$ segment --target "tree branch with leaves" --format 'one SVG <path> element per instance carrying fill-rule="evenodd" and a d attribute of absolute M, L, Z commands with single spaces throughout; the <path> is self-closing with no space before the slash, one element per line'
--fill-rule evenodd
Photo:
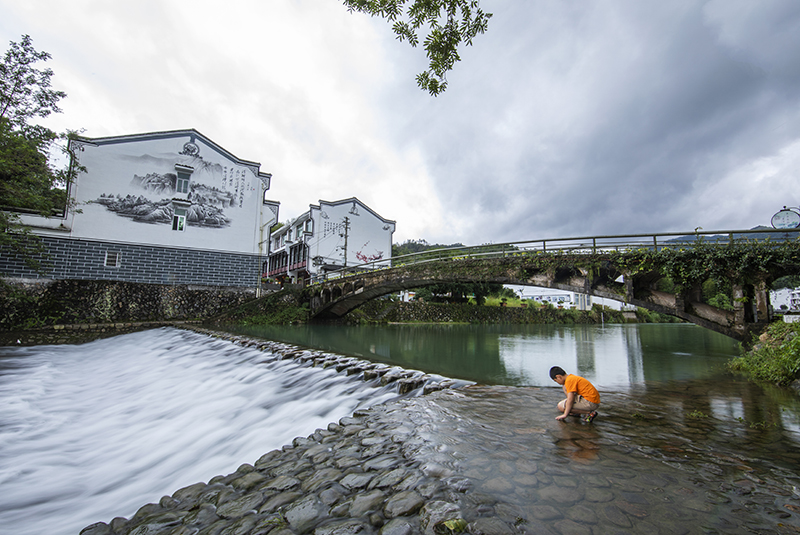
<path fill-rule="evenodd" d="M 447 74 L 461 58 L 458 51 L 461 45 L 471 46 L 474 38 L 488 29 L 488 22 L 492 15 L 481 10 L 478 0 L 410 0 L 410 7 L 406 8 L 407 0 L 342 0 L 350 12 L 357 11 L 383 18 L 392 23 L 392 29 L 400 41 L 406 41 L 413 47 L 418 47 L 420 40 L 419 33 L 421 29 L 428 29 L 422 43 L 429 61 L 429 68 L 416 76 L 416 80 L 419 87 L 435 97 L 447 89 Z"/>
<path fill-rule="evenodd" d="M 49 163 L 49 154 L 53 144 L 62 141 L 61 149 L 68 152 L 68 141 L 74 132 L 60 134 L 32 122 L 61 111 L 57 104 L 67 94 L 51 88 L 52 69 L 39 69 L 38 65 L 51 59 L 50 53 L 35 51 L 30 36 L 24 34 L 19 43 L 12 41 L 0 64 L 0 246 L 21 255 L 33 267 L 37 267 L 35 259 L 42 251 L 39 239 L 20 223 L 19 213 L 33 213 L 47 217 L 63 212 L 69 203 L 67 186 L 81 168 L 56 169 Z"/>

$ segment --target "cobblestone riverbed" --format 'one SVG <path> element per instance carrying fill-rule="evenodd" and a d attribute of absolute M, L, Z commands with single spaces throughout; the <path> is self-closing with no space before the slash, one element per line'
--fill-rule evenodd
<path fill-rule="evenodd" d="M 800 533 L 800 488 L 797 414 L 784 413 L 780 420 L 754 422 L 735 417 L 725 404 L 727 388 L 754 388 L 734 381 L 711 392 L 707 385 L 690 383 L 656 385 L 640 391 L 604 393 L 600 416 L 591 425 L 574 418 L 565 423 L 553 420 L 561 389 L 471 385 L 459 389 L 435 387 L 422 396 L 396 400 L 364 410 L 239 467 L 234 473 L 191 485 L 144 506 L 129 519 L 119 518 L 86 527 L 82 535 L 209 534 L 371 534 L 455 533 L 488 534 L 539 533 L 566 534 L 643 533 Z M 309 354 L 297 350 L 296 359 Z"/>

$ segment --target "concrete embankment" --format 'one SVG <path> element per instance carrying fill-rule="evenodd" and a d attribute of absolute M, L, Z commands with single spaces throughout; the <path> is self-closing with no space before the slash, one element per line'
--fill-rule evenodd
<path fill-rule="evenodd" d="M 265 534 L 282 535 L 312 533 L 332 535 L 361 533 L 406 534 L 424 532 L 433 533 L 433 529 L 446 521 L 458 527 L 463 521 L 456 494 L 465 489 L 465 478 L 441 478 L 439 473 L 414 460 L 412 453 L 421 442 L 416 426 L 399 407 L 387 404 L 356 413 L 310 435 L 264 455 L 252 465 L 244 464 L 231 474 L 188 486 L 141 508 L 130 519 L 120 518 L 91 525 L 80 532 L 84 535 L 171 534 Z M 186 328 L 277 354 L 283 359 L 294 359 L 325 367 L 334 366 L 340 373 L 359 374 L 366 380 L 379 379 L 382 385 L 395 383 L 399 394 L 416 391 L 428 393 L 468 384 L 399 368 L 300 348 L 295 346 L 212 331 L 197 327 Z M 489 531 L 474 525 L 473 533 L 504 533 L 495 529 Z M 488 526 L 501 521 L 486 518 L 479 523 Z"/>

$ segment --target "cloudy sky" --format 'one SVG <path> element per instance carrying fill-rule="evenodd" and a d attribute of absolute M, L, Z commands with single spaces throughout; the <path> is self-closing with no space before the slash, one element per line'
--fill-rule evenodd
<path fill-rule="evenodd" d="M 767 224 L 780 207 L 800 204 L 800 2 L 793 0 L 626 1 L 552 0 L 483 0 L 482 9 L 493 13 L 488 32 L 463 51 L 444 94 L 435 98 L 418 89 L 413 77 L 427 66 L 423 51 L 396 41 L 385 21 L 347 12 L 338 0 L 138 0 L 132 3 L 107 0 L 0 0 L 0 41 L 4 52 L 8 42 L 29 33 L 36 49 L 51 52 L 55 87 L 67 92 L 62 113 L 46 122 L 54 130 L 82 129 L 88 138 L 194 128 L 242 159 L 260 162 L 262 171 L 274 174 L 269 197 L 281 202 L 281 221 L 301 214 L 312 203 L 356 196 L 384 217 L 398 221 L 395 242 L 423 238 L 432 243 L 481 243 L 578 236 L 747 228 Z"/>

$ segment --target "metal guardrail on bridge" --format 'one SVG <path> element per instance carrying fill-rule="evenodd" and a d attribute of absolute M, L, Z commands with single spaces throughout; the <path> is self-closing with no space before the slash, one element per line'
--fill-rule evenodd
<path fill-rule="evenodd" d="M 777 243 L 800 238 L 800 229 L 760 229 L 756 230 L 704 231 L 673 233 L 618 235 L 547 239 L 433 249 L 370 262 L 349 267 L 319 275 L 312 280 L 312 285 L 364 272 L 449 259 L 501 257 L 529 253 L 549 253 L 556 252 L 576 254 L 593 254 L 606 251 L 623 251 L 647 248 L 657 250 L 665 248 L 690 246 L 700 241 L 711 244 L 726 245 L 735 241 L 769 240 Z"/>

